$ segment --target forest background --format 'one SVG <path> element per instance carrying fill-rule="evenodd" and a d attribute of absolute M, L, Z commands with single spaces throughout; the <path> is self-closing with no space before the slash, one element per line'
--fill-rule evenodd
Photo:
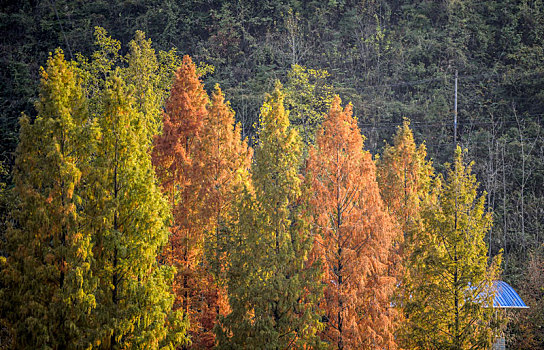
<path fill-rule="evenodd" d="M 454 76 L 458 71 L 458 142 L 468 150 L 467 160 L 477 160 L 473 169 L 487 194 L 487 203 L 493 211 L 494 226 L 486 238 L 490 257 L 504 250 L 502 278 L 514 287 L 534 310 L 542 303 L 544 220 L 544 141 L 542 132 L 544 112 L 544 4 L 540 1 L 302 1 L 91 1 L 2 1 L 0 12 L 0 134 L 0 155 L 8 171 L 3 176 L 10 187 L 14 151 L 18 141 L 18 121 L 21 112 L 35 116 L 34 103 L 38 97 L 39 67 L 45 65 L 48 53 L 60 46 L 70 60 L 79 52 L 85 55 L 93 53 L 94 26 L 102 26 L 126 48 L 137 30 L 143 30 L 157 49 L 168 50 L 175 47 L 179 55 L 190 54 L 196 62 L 213 67 L 203 78 L 207 91 L 219 83 L 242 125 L 242 136 L 254 140 L 259 113 L 266 92 L 271 92 L 275 79 L 282 80 L 286 89 L 305 91 L 298 100 L 287 100 L 287 108 L 294 110 L 292 123 L 303 128 L 318 124 L 328 109 L 326 97 L 333 91 L 352 104 L 362 133 L 366 136 L 365 148 L 373 154 L 379 155 L 405 117 L 409 118 L 418 144 L 424 141 L 437 172 L 445 171 L 441 164 L 452 160 Z M 521 320 L 510 328 L 516 334 L 522 334 L 526 325 Z"/>

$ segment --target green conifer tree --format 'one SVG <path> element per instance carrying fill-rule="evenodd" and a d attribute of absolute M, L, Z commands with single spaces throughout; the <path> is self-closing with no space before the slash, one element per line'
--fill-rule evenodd
<path fill-rule="evenodd" d="M 162 120 L 162 105 L 167 95 L 168 90 L 162 86 L 165 75 L 172 78 L 173 68 L 169 75 L 160 69 L 161 67 L 157 58 L 155 51 L 152 47 L 151 39 L 146 39 L 145 34 L 141 31 L 137 31 L 134 38 L 129 44 L 129 51 L 126 57 L 127 66 L 124 72 L 126 84 L 134 86 L 135 108 L 141 113 L 146 121 L 149 138 L 157 134 Z"/>
<path fill-rule="evenodd" d="M 301 152 L 301 143 L 298 133 L 290 128 L 288 112 L 284 111 L 282 86 L 278 83 L 273 94 L 269 96 L 261 109 L 261 125 L 253 172 L 255 191 L 254 196 L 248 188 L 244 200 L 240 206 L 239 234 L 234 236 L 236 250 L 230 265 L 228 289 L 231 312 L 222 322 L 224 336 L 218 340 L 221 348 L 270 349 L 298 348 L 319 345 L 319 339 L 316 334 L 319 324 L 319 314 L 317 310 L 317 299 L 321 295 L 319 270 L 316 265 L 308 265 L 308 255 L 312 246 L 308 217 L 305 212 L 307 200 L 302 187 L 302 179 L 298 172 Z"/>
<path fill-rule="evenodd" d="M 98 302 L 95 318 L 98 333 L 95 345 L 101 345 L 114 349 L 130 347 L 152 349 L 184 343 L 186 326 L 182 321 L 180 312 L 172 314 L 173 295 L 171 287 L 174 271 L 173 267 L 157 263 L 157 256 L 168 239 L 169 208 L 158 187 L 151 162 L 149 129 L 145 114 L 139 110 L 132 86 L 127 87 L 118 70 L 106 83 L 106 89 L 103 93 L 103 114 L 98 119 L 101 135 L 94 164 L 92 198 L 94 210 L 89 214 L 95 242 L 94 255 L 96 260 L 93 271 L 100 280 L 96 296 Z"/>
<path fill-rule="evenodd" d="M 478 196 L 476 177 L 471 173 L 472 164 L 464 165 L 461 148 L 457 146 L 453 165 L 449 168 L 445 183 L 438 177 L 432 192 L 432 199 L 422 212 L 422 222 L 419 233 L 419 244 L 415 247 L 409 262 L 411 278 L 420 282 L 410 289 L 410 294 L 405 303 L 405 308 L 408 319 L 408 347 L 414 349 L 473 349 L 489 348 L 499 325 L 493 306 L 492 282 L 498 278 L 500 256 L 488 264 L 487 249 L 484 237 L 491 227 L 492 222 L 491 213 L 485 210 L 485 193 Z"/>
<path fill-rule="evenodd" d="M 87 121 L 86 103 L 75 65 L 65 61 L 62 51 L 58 50 L 48 60 L 46 69 L 42 71 L 39 100 L 36 105 L 38 115 L 32 124 L 26 115 L 21 118 L 20 142 L 17 150 L 14 174 L 15 193 L 19 201 L 11 214 L 14 224 L 7 230 L 5 251 L 8 256 L 3 262 L 1 277 L 2 282 L 1 303 L 2 316 L 7 318 L 13 326 L 15 332 L 14 347 L 20 349 L 81 348 L 89 345 L 88 331 L 90 314 L 95 305 L 93 291 L 94 281 L 90 273 L 91 253 L 91 239 L 83 224 L 81 209 L 82 176 L 88 171 L 86 144 L 93 141 L 90 135 L 92 124 Z"/>

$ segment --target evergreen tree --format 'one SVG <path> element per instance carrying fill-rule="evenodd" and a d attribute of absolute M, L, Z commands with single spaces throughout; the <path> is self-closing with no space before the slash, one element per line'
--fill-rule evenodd
<path fill-rule="evenodd" d="M 252 182 L 249 181 L 243 184 L 241 195 L 234 204 L 231 213 L 231 219 L 226 228 L 225 242 L 223 249 L 226 259 L 226 264 L 224 273 L 228 299 L 229 309 L 226 315 L 221 315 L 215 329 L 216 337 L 219 349 L 250 349 L 246 346 L 247 336 L 252 330 L 252 320 L 250 316 L 254 314 L 250 297 L 254 291 L 249 287 L 253 277 L 251 273 L 255 266 L 255 260 L 249 256 L 250 249 L 254 247 L 253 243 L 248 241 L 248 233 L 256 227 L 256 202 Z"/>
<path fill-rule="evenodd" d="M 137 31 L 128 46 L 128 53 L 124 56 L 120 55 L 121 45 L 119 41 L 109 36 L 107 32 L 101 27 L 95 27 L 94 35 L 96 48 L 89 60 L 86 56 L 78 55 L 77 60 L 82 69 L 88 94 L 90 98 L 90 108 L 92 113 L 101 114 L 103 105 L 101 102 L 102 94 L 107 78 L 112 76 L 119 67 L 118 74 L 130 85 L 134 86 L 135 108 L 144 115 L 149 138 L 156 135 L 160 129 L 162 118 L 162 108 L 167 97 L 175 70 L 181 64 L 181 60 L 173 49 L 167 52 L 163 51 L 156 53 L 152 46 L 151 40 L 145 38 L 145 33 Z"/>
<path fill-rule="evenodd" d="M 21 119 L 21 141 L 18 152 L 15 193 L 19 201 L 11 216 L 8 239 L 2 243 L 2 283 L 2 324 L 13 328 L 15 348 L 80 348 L 92 346 L 115 348 L 130 346 L 150 348 L 172 347 L 186 342 L 185 331 L 187 327 L 179 313 L 171 312 L 172 300 L 171 286 L 173 270 L 170 266 L 159 266 L 156 257 L 167 239 L 168 208 L 157 188 L 149 156 L 152 136 L 156 132 L 161 100 L 165 94 L 164 85 L 165 68 L 172 57 L 164 54 L 159 65 L 149 42 L 140 32 L 132 43 L 126 60 L 118 54 L 121 45 L 97 28 L 96 36 L 100 48 L 89 61 L 82 56 L 78 57 L 78 64 L 65 62 L 61 51 L 49 59 L 47 68 L 42 74 L 40 98 L 37 104 L 38 116 L 33 124 L 26 116 Z M 123 77 L 131 82 L 130 88 L 125 85 Z M 118 66 L 127 61 L 127 68 Z"/>
<path fill-rule="evenodd" d="M 284 109 L 282 88 L 278 82 L 273 94 L 267 98 L 261 110 L 261 125 L 259 133 L 259 143 L 255 151 L 255 161 L 253 171 L 255 194 L 246 186 L 245 195 L 239 206 L 238 234 L 233 235 L 233 249 L 228 273 L 228 289 L 231 311 L 223 320 L 219 348 L 272 349 L 318 347 L 320 343 L 316 333 L 319 326 L 319 313 L 316 306 L 316 300 L 320 294 L 319 271 L 315 264 L 308 264 L 308 255 L 312 245 L 306 210 L 306 202 L 298 169 L 300 163 L 301 143 L 297 132 L 290 128 L 288 114 Z"/>
<path fill-rule="evenodd" d="M 378 348 L 397 349 L 394 333 L 395 309 L 390 308 L 395 279 L 389 276 L 389 259 L 396 232 L 393 222 L 383 205 L 376 180 L 376 170 L 370 154 L 363 150 L 363 138 L 357 126 L 357 121 L 352 115 L 351 104 L 342 110 L 340 98 L 336 96 L 332 103 L 330 111 L 317 135 L 317 145 L 311 149 L 308 164 L 308 173 L 312 178 L 311 191 L 315 225 L 320 235 L 314 246 L 316 257 L 323 262 L 324 270 L 323 282 L 326 286 L 324 299 L 320 302 L 325 314 L 325 327 L 322 337 L 336 349 L 363 349 Z"/>
<path fill-rule="evenodd" d="M 168 206 L 157 185 L 149 154 L 151 142 L 145 116 L 138 111 L 132 87 L 127 87 L 118 70 L 106 82 L 106 88 L 102 96 L 103 114 L 98 119 L 101 135 L 93 165 L 92 190 L 89 194 L 89 224 L 92 228 L 95 243 L 93 252 L 96 261 L 93 272 L 100 279 L 96 294 L 97 306 L 94 320 L 97 333 L 94 346 L 105 346 L 113 349 L 130 347 L 143 348 L 158 348 L 164 346 L 174 346 L 185 342 L 185 325 L 181 321 L 181 313 L 171 313 L 174 298 L 170 288 L 174 270 L 171 266 L 158 264 L 157 256 L 168 240 L 167 224 L 170 217 Z"/>
<path fill-rule="evenodd" d="M 21 118 L 20 142 L 17 150 L 14 177 L 17 205 L 10 215 L 15 222 L 8 228 L 5 245 L 2 249 L 7 255 L 7 259 L 3 259 L 1 303 L 2 316 L 8 319 L 15 331 L 14 347 L 27 349 L 50 348 L 79 348 L 89 346 L 89 319 L 91 311 L 95 308 L 94 281 L 90 271 L 91 255 L 91 242 L 90 233 L 83 224 L 81 208 L 82 177 L 89 171 L 86 143 L 92 143 L 92 123 L 88 123 L 85 98 L 76 66 L 65 61 L 63 52 L 58 50 L 48 60 L 46 69 L 41 72 L 40 95 L 37 104 L 38 115 L 32 124 L 26 115 Z"/>
<path fill-rule="evenodd" d="M 151 39 L 146 39 L 144 31 L 136 31 L 134 38 L 129 44 L 129 51 L 125 58 L 127 65 L 124 71 L 125 79 L 128 85 L 132 85 L 134 89 L 135 105 L 138 111 L 143 114 L 147 124 L 148 135 L 150 138 L 159 133 L 162 120 L 162 107 L 168 95 L 169 90 L 175 70 L 181 63 L 174 50 L 168 52 L 160 51 L 158 57 L 152 46 Z"/>
<path fill-rule="evenodd" d="M 491 227 L 491 213 L 485 210 L 485 193 L 478 197 L 476 177 L 471 173 L 472 164 L 464 165 L 461 148 L 458 146 L 455 152 L 454 164 L 449 169 L 444 184 L 438 176 L 432 192 L 433 200 L 426 205 L 422 213 L 422 223 L 418 233 L 418 245 L 414 247 L 409 262 L 411 279 L 419 281 L 410 290 L 410 294 L 404 303 L 408 318 L 408 347 L 415 349 L 463 349 L 486 348 L 490 346 L 499 325 L 492 307 L 493 303 L 492 282 L 498 278 L 500 257 L 488 264 L 487 249 L 484 238 Z"/>

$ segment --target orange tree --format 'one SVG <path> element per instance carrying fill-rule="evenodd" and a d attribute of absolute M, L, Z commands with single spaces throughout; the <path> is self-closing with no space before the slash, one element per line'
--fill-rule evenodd
<path fill-rule="evenodd" d="M 311 179 L 313 197 L 314 223 L 319 233 L 315 245 L 315 256 L 322 261 L 324 271 L 325 295 L 321 302 L 321 306 L 325 313 L 325 328 L 322 334 L 324 339 L 338 349 L 360 349 L 377 347 L 395 349 L 394 328 L 395 311 L 391 306 L 390 298 L 394 287 L 394 278 L 388 276 L 389 260 L 396 231 L 392 220 L 383 205 L 376 180 L 376 169 L 370 153 L 363 151 L 363 138 L 359 130 L 350 105 L 343 109 L 339 97 L 335 97 L 329 113 L 317 135 L 317 145 L 310 149 L 307 171 Z"/>

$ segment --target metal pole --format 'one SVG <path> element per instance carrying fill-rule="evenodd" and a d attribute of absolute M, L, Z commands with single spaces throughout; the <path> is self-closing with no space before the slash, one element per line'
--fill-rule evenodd
<path fill-rule="evenodd" d="M 458 72 L 456 69 L 455 74 L 455 90 L 454 109 L 454 147 L 458 146 L 457 145 L 457 110 L 458 90 Z"/>

